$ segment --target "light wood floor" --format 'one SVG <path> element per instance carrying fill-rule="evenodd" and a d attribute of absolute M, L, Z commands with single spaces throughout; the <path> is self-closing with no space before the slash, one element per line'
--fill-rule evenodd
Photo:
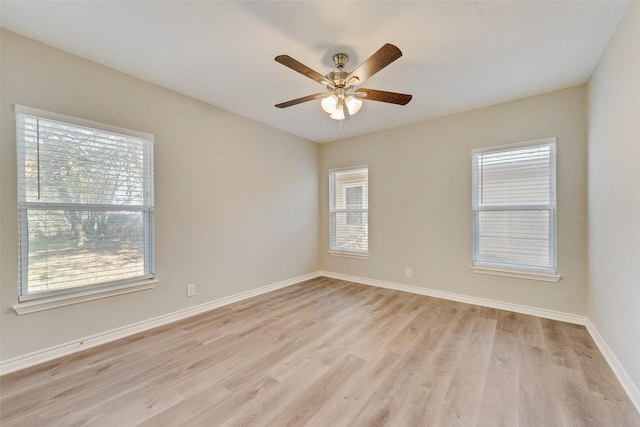
<path fill-rule="evenodd" d="M 0 424 L 4 426 L 216 426 L 220 425 L 297 426 L 415 426 L 640 426 L 640 418 L 584 327 L 497 310 L 324 278 L 302 283 L 0 378 L 1 404 Z"/>

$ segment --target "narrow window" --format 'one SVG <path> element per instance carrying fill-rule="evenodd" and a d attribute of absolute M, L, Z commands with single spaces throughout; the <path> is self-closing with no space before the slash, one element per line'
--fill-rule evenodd
<path fill-rule="evenodd" d="M 153 136 L 26 107 L 16 106 L 18 169 L 18 190 L 20 265 L 20 301 L 154 278 L 153 225 Z"/>
<path fill-rule="evenodd" d="M 366 255 L 368 251 L 368 167 L 355 167 L 351 168 L 330 171 L 330 251 Z"/>
<path fill-rule="evenodd" d="M 555 275 L 557 270 L 556 249 L 556 138 L 549 138 L 518 144 L 472 151 L 473 266 Z"/>

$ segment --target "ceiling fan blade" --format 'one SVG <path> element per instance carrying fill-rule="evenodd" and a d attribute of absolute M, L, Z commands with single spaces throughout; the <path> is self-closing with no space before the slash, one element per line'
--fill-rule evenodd
<path fill-rule="evenodd" d="M 387 43 L 372 55 L 348 76 L 345 81 L 350 82 L 355 76 L 358 80 L 357 84 L 360 84 L 403 55 L 399 48 L 394 45 Z"/>
<path fill-rule="evenodd" d="M 280 55 L 275 57 L 275 61 L 280 63 L 293 70 L 300 73 L 313 80 L 323 85 L 328 85 L 333 88 L 333 83 L 326 78 L 326 77 L 287 55 Z"/>
<path fill-rule="evenodd" d="M 280 108 L 285 108 L 302 103 L 310 101 L 324 97 L 328 95 L 327 93 L 317 93 L 315 94 L 306 96 L 281 103 L 275 105 L 275 107 Z"/>
<path fill-rule="evenodd" d="M 405 105 L 412 99 L 412 95 L 398 93 L 392 92 L 382 91 L 371 89 L 359 88 L 356 93 L 356 97 L 367 100 L 383 102 L 396 104 L 401 105 Z"/>

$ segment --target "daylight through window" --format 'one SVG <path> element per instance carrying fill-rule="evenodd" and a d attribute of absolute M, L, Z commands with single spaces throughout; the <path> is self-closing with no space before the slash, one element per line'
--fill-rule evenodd
<path fill-rule="evenodd" d="M 357 167 L 348 169 L 334 170 L 330 171 L 330 251 L 363 254 L 368 254 L 368 167 Z"/>
<path fill-rule="evenodd" d="M 18 168 L 18 193 L 20 248 L 20 301 L 82 289 L 112 285 L 152 278 L 154 273 L 153 234 L 153 136 L 16 105 Z"/>

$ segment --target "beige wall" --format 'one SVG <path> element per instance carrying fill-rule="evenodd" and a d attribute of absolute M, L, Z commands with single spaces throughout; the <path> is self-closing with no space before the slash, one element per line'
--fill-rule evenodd
<path fill-rule="evenodd" d="M 640 3 L 632 2 L 611 41 L 589 83 L 589 139 L 588 143 L 589 173 L 588 179 L 589 189 L 589 317 L 635 384 L 636 390 L 640 390 L 640 106 Z"/>
<path fill-rule="evenodd" d="M 586 173 L 586 87 L 580 86 L 392 130 L 322 145 L 320 151 L 320 265 L 323 270 L 381 280 L 582 315 L 586 314 Z M 476 274 L 471 271 L 471 149 L 535 139 L 557 136 L 558 206 L 558 267 L 563 280 L 554 283 Z M 328 255 L 328 169 L 367 164 L 369 169 L 369 260 L 362 260 Z M 404 277 L 405 267 L 412 268 L 412 278 Z"/>
<path fill-rule="evenodd" d="M 318 267 L 318 198 L 317 145 L 274 129 L 8 32 L 1 33 L 1 93 L 0 190 L 1 216 L 0 230 L 1 360 L 7 359 L 116 328 L 315 271 Z M 15 131 L 13 104 L 21 104 L 155 134 L 156 258 L 158 285 L 155 289 L 19 316 L 11 308 L 18 296 Z M 197 296 L 186 298 L 186 284 L 197 284 Z"/>

